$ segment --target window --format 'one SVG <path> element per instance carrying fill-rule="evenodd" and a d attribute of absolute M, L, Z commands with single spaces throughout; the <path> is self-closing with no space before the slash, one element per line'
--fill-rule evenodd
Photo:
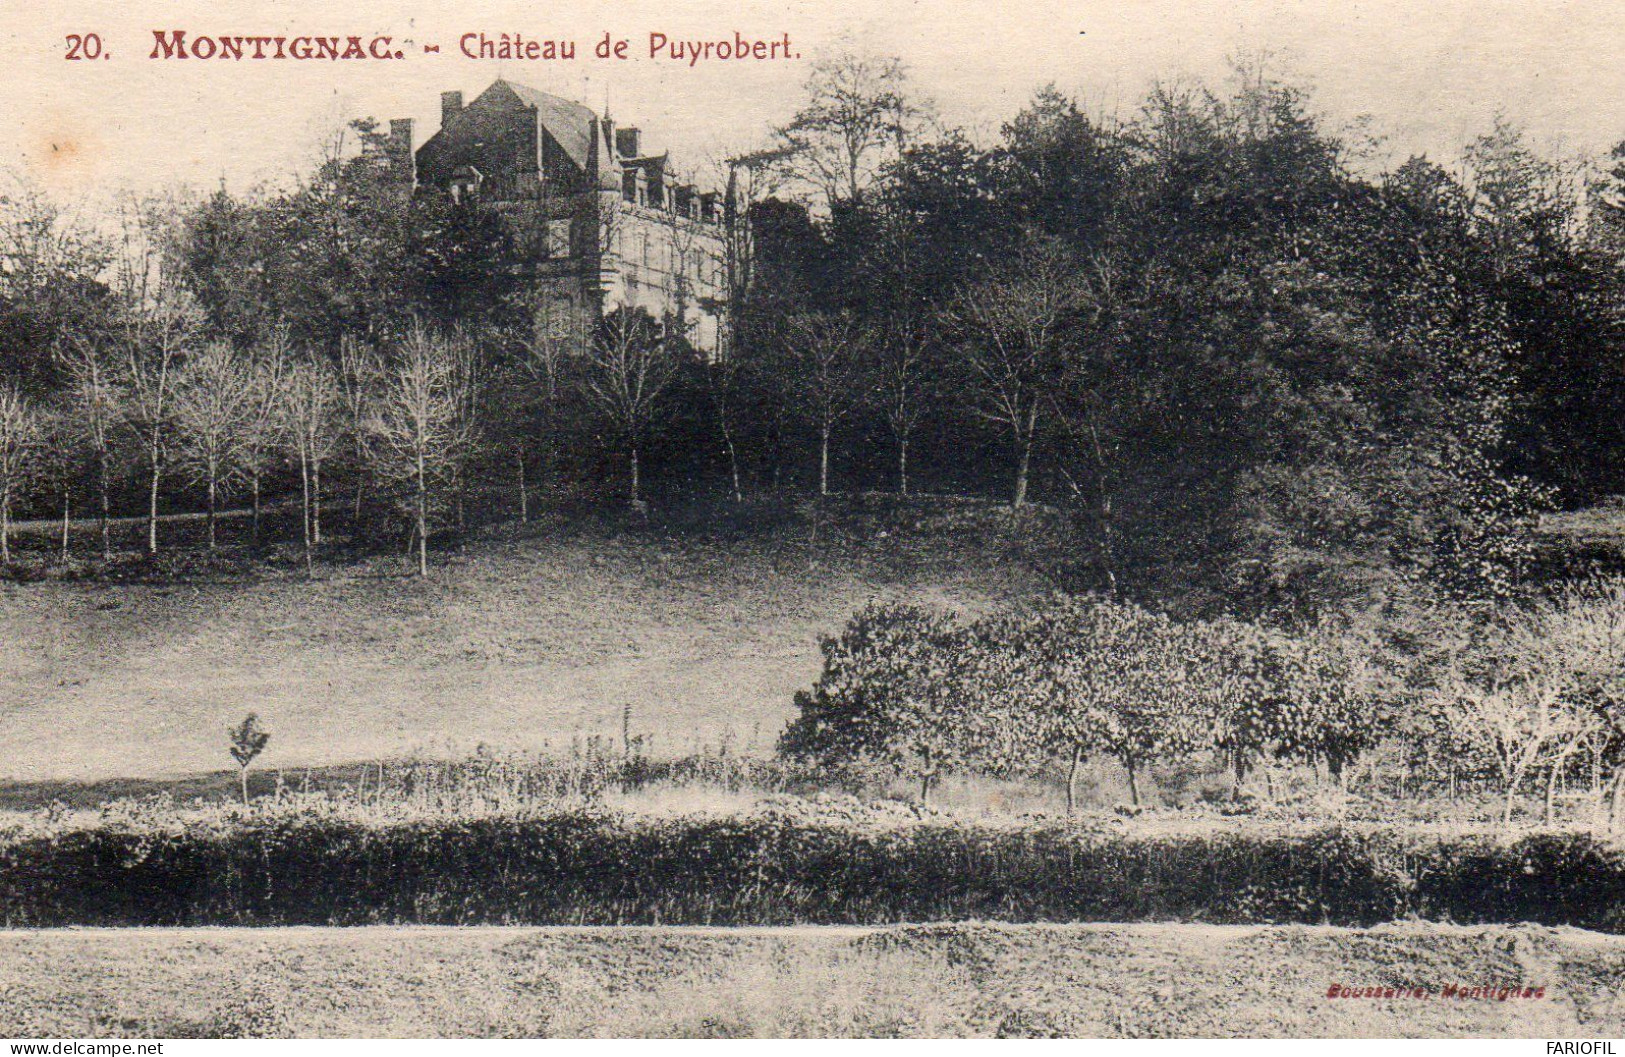
<path fill-rule="evenodd" d="M 547 256 L 552 257 L 567 257 L 571 255 L 571 222 L 568 218 L 550 220 L 548 224 L 548 235 Z"/>

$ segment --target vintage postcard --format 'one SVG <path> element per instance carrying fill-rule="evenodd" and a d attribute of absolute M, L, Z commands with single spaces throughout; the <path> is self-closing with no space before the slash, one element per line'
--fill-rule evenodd
<path fill-rule="evenodd" d="M 1548 1038 L 1552 1053 L 1609 1053 L 1625 1027 L 1625 122 L 1625 10 L 1611 0 L 1031 0 L 268 2 L 0 0 L 0 1035 L 12 1040 L 639 1038 Z"/>

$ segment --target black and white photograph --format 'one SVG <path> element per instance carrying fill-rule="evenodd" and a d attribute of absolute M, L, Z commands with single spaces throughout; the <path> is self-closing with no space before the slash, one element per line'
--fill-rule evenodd
<path fill-rule="evenodd" d="M 148 1053 L 233 1039 L 1613 1039 L 1625 1032 L 1625 8 L 1609 0 L 890 0 L 101 2 L 0 0 L 0 1026 L 9 1054 Z M 143 1050 L 40 1049 L 41 1040 L 126 1040 Z M 1611 1044 L 1547 1041 L 1528 1052 L 1612 1054 Z"/>

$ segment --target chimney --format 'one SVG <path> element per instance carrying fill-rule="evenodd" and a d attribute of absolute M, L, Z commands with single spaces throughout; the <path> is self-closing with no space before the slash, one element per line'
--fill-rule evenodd
<path fill-rule="evenodd" d="M 385 148 L 385 152 L 390 171 L 393 176 L 409 184 L 415 183 L 415 160 L 413 150 L 413 119 L 391 119 L 389 126 L 389 136 Z"/>
<path fill-rule="evenodd" d="M 441 92 L 442 129 L 448 126 L 453 118 L 457 116 L 463 109 L 463 97 L 460 91 Z"/>
<path fill-rule="evenodd" d="M 634 127 L 615 130 L 616 153 L 624 157 L 640 157 L 640 130 Z"/>

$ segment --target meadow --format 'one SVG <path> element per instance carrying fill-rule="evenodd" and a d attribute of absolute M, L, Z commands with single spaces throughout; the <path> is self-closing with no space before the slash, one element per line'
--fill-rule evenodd
<path fill-rule="evenodd" d="M 907 502 L 857 498 L 818 522 L 770 507 L 735 515 L 675 512 L 650 525 L 559 518 L 495 525 L 438 557 L 432 578 L 411 578 L 397 555 L 338 542 L 311 580 L 295 554 L 230 547 L 213 556 L 180 548 L 157 559 L 63 571 L 52 566 L 47 536 L 36 579 L 0 582 L 0 773 L 8 781 L 162 779 L 211 771 L 224 764 L 224 729 L 255 710 L 276 735 L 264 762 L 273 767 L 333 765 L 414 755 L 461 759 L 485 744 L 504 752 L 563 751 L 574 741 L 621 735 L 625 707 L 650 752 L 673 757 L 723 743 L 767 755 L 789 715 L 793 693 L 818 675 L 818 642 L 872 598 L 907 600 L 976 612 L 1049 591 L 1051 563 L 990 504 L 948 499 Z"/>

